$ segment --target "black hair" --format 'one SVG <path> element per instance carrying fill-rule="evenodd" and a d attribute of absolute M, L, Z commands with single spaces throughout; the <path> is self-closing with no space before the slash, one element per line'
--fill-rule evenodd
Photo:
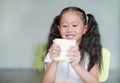
<path fill-rule="evenodd" d="M 59 15 L 55 17 L 51 26 L 50 32 L 49 35 L 47 44 L 47 48 L 45 49 L 47 49 L 46 53 L 48 53 L 48 51 L 53 42 L 53 39 L 57 38 L 61 38 L 61 37 L 60 33 L 58 29 L 58 25 L 60 25 L 60 21 L 62 14 L 66 12 L 71 10 L 80 13 L 80 17 L 82 17 L 83 21 L 86 26 L 87 23 L 88 29 L 84 35 L 83 35 L 81 40 L 80 43 L 79 47 L 81 54 L 81 60 L 80 60 L 82 63 L 84 56 L 84 54 L 87 53 L 89 54 L 89 58 L 88 71 L 90 71 L 95 64 L 98 64 L 99 65 L 99 69 L 101 72 L 102 63 L 102 59 L 101 50 L 102 46 L 100 40 L 101 42 L 100 37 L 100 35 L 97 22 L 96 21 L 93 15 L 91 14 L 87 14 L 86 16 L 86 13 L 81 9 L 77 7 L 68 7 L 64 9 L 63 9 L 60 14 L 61 15 Z M 88 20 L 87 18 L 88 16 Z"/>

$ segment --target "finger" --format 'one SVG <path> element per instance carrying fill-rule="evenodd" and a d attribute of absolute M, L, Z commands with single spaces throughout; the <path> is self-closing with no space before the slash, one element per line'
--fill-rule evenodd
<path fill-rule="evenodd" d="M 80 54 L 77 50 L 76 52 L 72 51 L 70 52 L 68 52 L 66 56 L 73 56 L 77 57 L 81 55 Z"/>
<path fill-rule="evenodd" d="M 76 62 L 78 58 L 77 58 L 73 56 L 71 56 L 70 58 L 69 56 L 70 63 Z"/>
<path fill-rule="evenodd" d="M 59 56 L 60 54 L 61 53 L 55 50 L 53 51 L 53 55 Z"/>
<path fill-rule="evenodd" d="M 75 45 L 76 46 L 72 46 L 68 49 L 78 49 L 79 51 L 79 47 Z"/>
<path fill-rule="evenodd" d="M 59 45 L 55 44 L 53 44 L 52 49 L 59 51 L 61 51 L 61 49 Z"/>
<path fill-rule="evenodd" d="M 60 47 L 54 44 L 50 47 L 49 52 L 52 52 L 53 54 L 54 51 L 61 52 L 61 51 Z"/>
<path fill-rule="evenodd" d="M 69 52 L 80 52 L 78 48 L 79 47 L 75 47 L 71 48 L 68 50 L 66 51 Z"/>
<path fill-rule="evenodd" d="M 54 60 L 54 58 L 59 56 L 61 54 L 59 53 L 50 53 L 49 55 L 52 60 Z"/>
<path fill-rule="evenodd" d="M 76 55 L 72 54 L 74 55 L 67 55 L 67 58 L 68 56 L 70 60 L 73 61 L 79 61 L 81 57 L 80 55 Z"/>

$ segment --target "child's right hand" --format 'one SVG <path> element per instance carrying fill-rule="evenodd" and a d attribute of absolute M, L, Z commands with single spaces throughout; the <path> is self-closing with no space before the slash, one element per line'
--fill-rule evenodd
<path fill-rule="evenodd" d="M 59 56 L 61 51 L 60 46 L 54 43 L 54 40 L 53 43 L 50 48 L 49 51 L 49 55 L 52 60 L 54 60 L 55 57 Z"/>

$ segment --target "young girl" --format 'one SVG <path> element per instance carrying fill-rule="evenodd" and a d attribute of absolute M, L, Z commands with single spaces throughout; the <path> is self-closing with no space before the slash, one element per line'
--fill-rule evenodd
<path fill-rule="evenodd" d="M 45 59 L 46 67 L 45 73 L 43 79 L 43 83 L 97 83 L 99 82 L 98 75 L 99 70 L 101 70 L 101 61 L 102 57 L 101 54 L 101 50 L 100 35 L 98 29 L 98 25 L 96 21 L 95 20 L 94 16 L 90 14 L 86 14 L 83 10 L 77 7 L 68 7 L 64 9 L 63 9 L 60 15 L 56 16 L 51 27 L 51 28 L 47 45 L 47 54 Z M 56 38 L 61 38 L 71 40 L 76 40 L 78 45 L 70 47 L 70 49 L 66 52 L 69 53 L 65 56 L 69 57 L 70 61 L 71 62 L 64 62 L 60 63 L 60 62 L 54 60 L 54 58 L 60 55 L 60 50 L 61 52 L 60 46 L 55 43 L 54 40 Z"/>

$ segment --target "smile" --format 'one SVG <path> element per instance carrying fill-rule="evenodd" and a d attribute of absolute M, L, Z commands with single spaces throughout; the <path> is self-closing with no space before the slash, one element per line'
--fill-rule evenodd
<path fill-rule="evenodd" d="M 66 35 L 67 39 L 74 39 L 75 35 L 73 34 L 68 34 Z"/>

